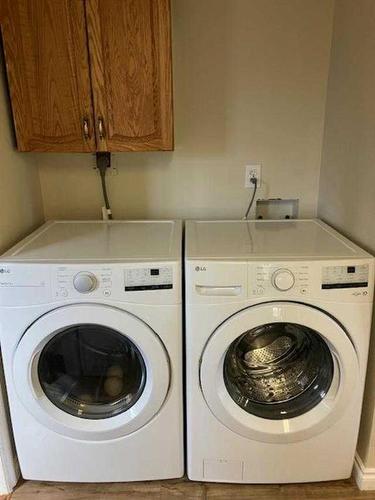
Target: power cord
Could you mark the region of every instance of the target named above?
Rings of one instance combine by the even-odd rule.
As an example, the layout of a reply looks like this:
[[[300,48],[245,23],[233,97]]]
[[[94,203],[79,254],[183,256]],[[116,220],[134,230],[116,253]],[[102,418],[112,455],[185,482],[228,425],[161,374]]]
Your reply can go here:
[[[102,189],[103,196],[108,219],[112,220],[113,218],[108,195],[107,191],[106,180],[106,176],[107,170],[111,165],[111,157],[110,153],[102,152],[98,152],[100,153],[96,153],[96,165],[99,172],[100,173]]]
[[[248,216],[253,205],[255,197],[257,190],[258,185],[258,181],[256,177],[251,177],[250,181],[254,186],[253,194],[251,199],[244,217],[243,216],[243,220],[247,220],[248,218]]]

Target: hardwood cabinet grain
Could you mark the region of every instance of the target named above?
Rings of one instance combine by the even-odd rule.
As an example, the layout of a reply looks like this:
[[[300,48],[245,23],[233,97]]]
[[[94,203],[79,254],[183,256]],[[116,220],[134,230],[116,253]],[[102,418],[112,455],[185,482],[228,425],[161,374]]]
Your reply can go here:
[[[88,30],[93,94],[96,122],[96,129],[98,149],[102,151],[121,151],[168,150],[173,148],[171,58],[170,5],[168,0],[87,0],[87,24]]]
[[[173,129],[170,0],[2,0],[2,8],[0,14],[4,48],[18,147],[20,151],[58,151],[69,152],[173,150]]]
[[[93,111],[91,97],[84,5],[83,1],[59,0],[5,0],[2,24],[3,43],[18,147],[19,151],[79,151],[86,152],[95,151],[95,141],[93,133]]]

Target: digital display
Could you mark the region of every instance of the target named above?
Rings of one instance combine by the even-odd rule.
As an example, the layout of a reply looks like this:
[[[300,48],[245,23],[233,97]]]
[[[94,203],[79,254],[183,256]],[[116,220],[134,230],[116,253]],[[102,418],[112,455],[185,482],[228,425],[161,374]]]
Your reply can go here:
[[[171,266],[163,266],[165,267],[153,268],[149,267],[139,268],[130,268],[125,270],[124,278],[125,292],[145,291],[166,290],[173,290],[173,270]]]
[[[334,289],[345,289],[364,288],[368,287],[369,279],[369,264],[358,265],[340,266],[339,265],[322,267],[322,283],[321,288],[325,290]]]

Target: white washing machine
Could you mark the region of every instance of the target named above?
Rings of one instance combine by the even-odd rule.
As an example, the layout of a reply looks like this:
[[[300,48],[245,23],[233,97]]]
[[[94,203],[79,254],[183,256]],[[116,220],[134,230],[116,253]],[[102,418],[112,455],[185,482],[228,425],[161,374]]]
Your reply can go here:
[[[95,482],[150,480],[181,477],[183,473],[182,340],[181,271],[181,223],[174,221],[116,221],[110,222],[54,222],[46,224],[0,258],[0,325],[2,352],[13,428],[20,467],[24,478],[37,480]]]
[[[372,257],[323,223],[316,220],[295,221],[266,221],[188,222],[186,233],[186,278],[187,462],[189,478],[194,480],[245,483],[277,483],[323,481],[350,477],[352,469],[360,418],[369,342],[373,296],[374,264]]]

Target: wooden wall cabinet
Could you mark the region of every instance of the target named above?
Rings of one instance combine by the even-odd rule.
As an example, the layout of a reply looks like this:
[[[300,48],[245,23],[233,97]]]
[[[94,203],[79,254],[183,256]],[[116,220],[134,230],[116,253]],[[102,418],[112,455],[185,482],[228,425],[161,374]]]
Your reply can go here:
[[[38,151],[71,152],[173,150],[173,123],[170,0],[2,0],[1,26],[8,79],[18,146],[19,151]]]

